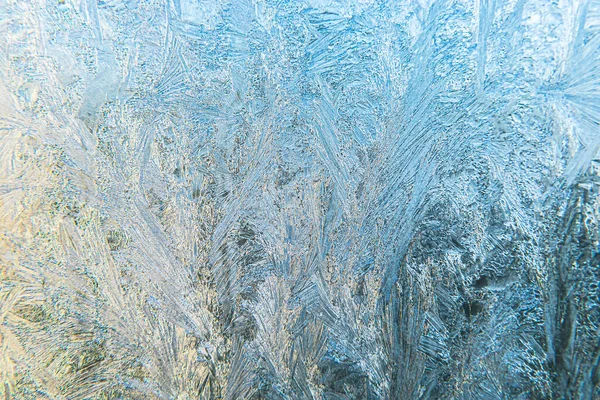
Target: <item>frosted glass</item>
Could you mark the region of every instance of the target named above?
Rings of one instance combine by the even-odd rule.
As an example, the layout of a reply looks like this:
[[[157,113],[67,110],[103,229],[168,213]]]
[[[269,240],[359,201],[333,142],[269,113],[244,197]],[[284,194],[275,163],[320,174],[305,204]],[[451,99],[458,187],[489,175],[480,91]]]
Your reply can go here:
[[[0,399],[600,399],[600,0],[0,0]]]

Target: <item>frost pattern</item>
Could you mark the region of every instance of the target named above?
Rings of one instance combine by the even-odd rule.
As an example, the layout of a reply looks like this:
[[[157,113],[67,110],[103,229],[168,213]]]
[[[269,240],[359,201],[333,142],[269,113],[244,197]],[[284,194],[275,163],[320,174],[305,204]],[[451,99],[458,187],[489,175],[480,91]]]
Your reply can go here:
[[[600,158],[600,0],[1,0],[0,9],[0,397],[8,399],[485,399],[600,398]]]

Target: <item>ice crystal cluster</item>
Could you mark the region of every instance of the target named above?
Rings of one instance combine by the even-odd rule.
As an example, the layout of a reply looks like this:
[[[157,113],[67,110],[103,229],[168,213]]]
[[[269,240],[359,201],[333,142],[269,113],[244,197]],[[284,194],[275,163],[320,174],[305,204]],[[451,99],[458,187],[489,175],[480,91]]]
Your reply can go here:
[[[600,0],[0,0],[0,399],[600,399]]]

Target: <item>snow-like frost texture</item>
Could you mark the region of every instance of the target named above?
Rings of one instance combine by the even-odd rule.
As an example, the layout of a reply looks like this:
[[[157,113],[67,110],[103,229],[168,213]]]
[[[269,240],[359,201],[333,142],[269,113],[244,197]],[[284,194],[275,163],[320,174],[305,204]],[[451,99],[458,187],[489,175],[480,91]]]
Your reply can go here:
[[[600,399],[600,156],[600,0],[0,0],[0,399]]]

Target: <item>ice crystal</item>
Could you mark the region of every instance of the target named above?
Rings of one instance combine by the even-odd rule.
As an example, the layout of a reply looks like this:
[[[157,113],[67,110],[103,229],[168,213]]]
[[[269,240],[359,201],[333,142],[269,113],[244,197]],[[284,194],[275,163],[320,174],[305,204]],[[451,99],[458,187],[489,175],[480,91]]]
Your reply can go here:
[[[22,399],[482,399],[600,398],[600,0],[1,0],[0,13],[0,397]]]

